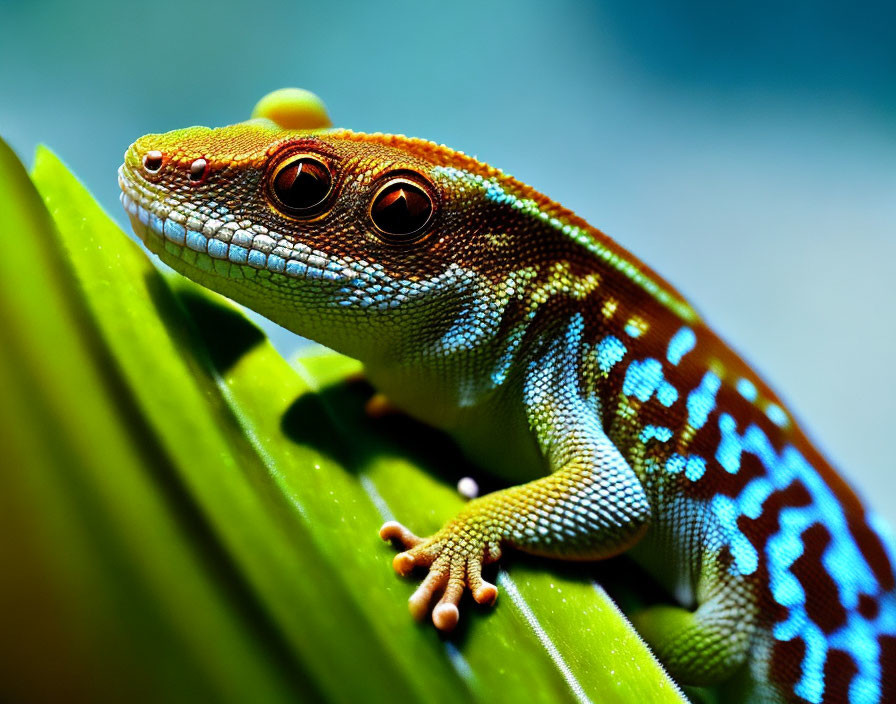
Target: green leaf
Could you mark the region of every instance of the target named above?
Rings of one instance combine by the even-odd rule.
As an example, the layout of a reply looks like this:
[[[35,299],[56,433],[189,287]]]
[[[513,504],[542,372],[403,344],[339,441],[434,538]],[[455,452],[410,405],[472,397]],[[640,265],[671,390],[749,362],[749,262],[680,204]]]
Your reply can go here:
[[[10,699],[205,701],[519,701],[682,702],[682,696],[586,569],[516,558],[497,577],[502,594],[494,610],[465,605],[460,630],[448,639],[411,620],[405,603],[415,583],[397,578],[389,567],[394,550],[376,537],[382,520],[395,516],[419,532],[431,532],[463,506],[454,483],[476,469],[467,465],[447,439],[402,417],[369,419],[362,409],[371,389],[354,377],[358,364],[331,354],[304,357],[290,366],[236,307],[181,278],[162,276],[50,151],[39,151],[33,173],[34,187],[10,150],[0,143],[0,234],[9,243],[0,263],[0,416],[6,471],[0,472],[0,606],[7,618],[0,678]]]

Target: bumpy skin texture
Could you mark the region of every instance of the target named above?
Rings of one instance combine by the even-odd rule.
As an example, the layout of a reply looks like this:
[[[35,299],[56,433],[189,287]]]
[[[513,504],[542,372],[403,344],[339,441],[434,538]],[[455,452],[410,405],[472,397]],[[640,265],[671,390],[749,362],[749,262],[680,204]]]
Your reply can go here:
[[[621,247],[565,209],[500,171],[443,146],[403,137],[336,130],[286,131],[263,119],[221,129],[194,128],[141,138],[129,149],[120,176],[123,203],[145,244],[173,268],[302,334],[363,361],[371,381],[401,409],[452,434],[474,462],[519,485],[475,500],[436,535],[421,539],[399,524],[386,524],[381,534],[404,545],[394,564],[401,574],[423,565],[430,571],[411,600],[411,611],[422,617],[440,592],[432,617],[438,628],[453,628],[465,588],[480,602],[493,602],[498,590],[481,578],[481,568],[510,548],[566,559],[598,559],[627,550],[678,597],[682,605],[651,609],[635,618],[636,625],[674,675],[686,683],[706,684],[738,675],[750,702],[896,702],[896,552],[892,536],[807,440],[773,392],[711,331],[679,293]],[[376,193],[394,178],[409,178],[431,197],[434,213],[422,232],[399,243],[376,228],[370,207]],[[289,215],[271,190],[279,166],[301,154],[312,156],[330,178],[331,190],[314,212]]]

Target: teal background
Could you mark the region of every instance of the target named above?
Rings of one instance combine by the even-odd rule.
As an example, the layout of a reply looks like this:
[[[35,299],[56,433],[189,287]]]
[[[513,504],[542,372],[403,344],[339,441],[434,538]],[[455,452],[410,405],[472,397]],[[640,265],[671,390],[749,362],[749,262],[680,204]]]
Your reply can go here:
[[[660,271],[687,294],[717,330],[758,367],[782,394],[816,440],[880,511],[896,522],[894,447],[896,411],[896,321],[893,271],[896,258],[896,5],[890,3],[748,2],[514,2],[392,3],[214,2],[86,3],[0,1],[0,132],[26,160],[40,141],[61,155],[124,227],[114,172],[127,145],[140,135],[196,124],[219,125],[244,120],[259,97],[287,84],[309,88],[325,98],[335,123],[358,130],[399,132],[441,141],[498,165],[580,213]],[[287,354],[300,342],[274,329],[276,344]]]

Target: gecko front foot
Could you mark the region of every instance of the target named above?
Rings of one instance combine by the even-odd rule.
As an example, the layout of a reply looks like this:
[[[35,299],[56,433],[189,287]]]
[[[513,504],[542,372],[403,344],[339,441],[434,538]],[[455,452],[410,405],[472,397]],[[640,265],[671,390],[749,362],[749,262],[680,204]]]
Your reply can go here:
[[[406,576],[416,567],[428,567],[429,572],[409,600],[409,609],[414,617],[420,621],[428,613],[431,602],[437,592],[442,591],[440,599],[432,610],[432,622],[441,631],[452,631],[459,619],[458,604],[465,589],[469,588],[475,600],[481,604],[493,604],[498,593],[497,587],[481,577],[482,566],[498,560],[501,553],[498,537],[475,521],[466,521],[460,518],[447,525],[436,534],[427,538],[419,538],[398,522],[389,521],[380,528],[380,537],[386,540],[395,540],[405,549],[393,559],[393,567],[398,574]]]

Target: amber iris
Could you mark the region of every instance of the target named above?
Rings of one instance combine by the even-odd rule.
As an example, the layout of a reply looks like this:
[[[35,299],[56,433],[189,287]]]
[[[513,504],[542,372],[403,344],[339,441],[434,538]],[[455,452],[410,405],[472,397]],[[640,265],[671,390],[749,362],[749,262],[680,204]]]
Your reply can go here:
[[[399,178],[391,181],[382,187],[375,196],[371,205],[370,214],[374,224],[387,241],[404,242],[417,239],[422,235],[432,216],[434,208],[431,196],[419,185],[407,179]]]
[[[311,214],[320,210],[331,188],[332,178],[328,167],[317,159],[305,155],[285,161],[275,172],[272,183],[272,191],[279,205],[283,209],[294,214]]]

